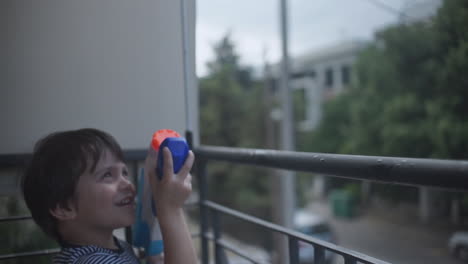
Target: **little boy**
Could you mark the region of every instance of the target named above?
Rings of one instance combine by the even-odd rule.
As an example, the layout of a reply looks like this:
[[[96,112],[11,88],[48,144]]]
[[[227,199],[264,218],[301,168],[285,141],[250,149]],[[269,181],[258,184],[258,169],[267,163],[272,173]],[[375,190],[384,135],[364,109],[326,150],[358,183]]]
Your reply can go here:
[[[114,237],[113,230],[132,225],[135,220],[135,188],[130,179],[121,148],[114,138],[107,133],[94,129],[81,129],[54,133],[45,137],[36,144],[32,158],[23,178],[22,187],[25,200],[34,220],[43,230],[60,244],[62,248],[61,252],[54,257],[54,263],[139,263],[130,245]],[[158,213],[158,218],[164,243],[164,264],[197,263],[197,258],[184,217],[183,204],[191,192],[191,176],[189,172],[194,162],[194,154],[190,152],[186,162],[177,174],[173,173],[172,157],[169,149],[165,148],[162,153],[158,153],[150,148],[145,163],[145,177],[150,183]],[[164,156],[164,170],[162,180],[157,180],[155,173],[158,154]],[[149,259],[148,263],[157,263],[156,259]]]

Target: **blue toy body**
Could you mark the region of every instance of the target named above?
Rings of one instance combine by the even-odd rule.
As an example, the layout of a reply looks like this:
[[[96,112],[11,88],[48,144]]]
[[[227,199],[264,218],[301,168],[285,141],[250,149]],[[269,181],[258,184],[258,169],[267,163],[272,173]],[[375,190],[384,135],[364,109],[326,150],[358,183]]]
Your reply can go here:
[[[185,139],[180,137],[167,137],[161,144],[159,148],[159,153],[157,163],[157,177],[161,180],[163,176],[163,168],[164,160],[163,156],[162,151],[164,147],[168,147],[172,154],[173,164],[173,169],[174,173],[178,173],[182,166],[183,166],[188,155],[189,149],[188,145]]]
[[[172,154],[173,164],[173,172],[177,174],[184,164],[186,159],[188,155],[189,148],[187,143],[185,139],[180,137],[168,137],[160,144],[159,151],[157,163],[156,174],[159,180],[161,180],[163,176],[163,168],[164,160],[163,156],[162,151],[164,147],[168,147]],[[157,211],[153,201],[151,205],[153,214],[153,215],[157,216]]]

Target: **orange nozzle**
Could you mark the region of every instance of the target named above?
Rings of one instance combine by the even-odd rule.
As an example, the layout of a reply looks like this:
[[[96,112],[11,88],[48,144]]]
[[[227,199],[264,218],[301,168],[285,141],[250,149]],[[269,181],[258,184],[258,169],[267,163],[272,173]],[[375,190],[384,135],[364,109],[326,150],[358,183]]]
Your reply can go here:
[[[162,143],[166,138],[171,137],[181,137],[176,131],[168,129],[163,129],[156,131],[153,135],[151,145],[154,150],[159,151],[159,148]]]

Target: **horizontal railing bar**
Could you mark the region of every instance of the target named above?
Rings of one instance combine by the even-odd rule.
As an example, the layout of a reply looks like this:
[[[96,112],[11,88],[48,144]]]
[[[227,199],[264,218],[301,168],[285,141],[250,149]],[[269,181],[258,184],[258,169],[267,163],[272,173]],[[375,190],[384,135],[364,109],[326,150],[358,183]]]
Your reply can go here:
[[[4,260],[16,258],[30,257],[37,256],[49,255],[58,253],[61,250],[58,248],[54,248],[56,249],[48,249],[35,251],[20,253],[7,254],[5,255],[0,255],[0,260]]]
[[[184,204],[184,208],[189,209],[198,208],[199,202],[197,199],[196,201],[192,201],[186,202]]]
[[[281,226],[240,212],[223,206],[218,204],[211,201],[204,201],[203,205],[209,208],[223,213],[243,220],[270,230],[276,231],[276,232],[293,237],[313,245],[319,246],[328,250],[336,253],[345,257],[351,257],[356,259],[363,263],[376,264],[388,264],[388,262],[382,261],[355,251],[344,248],[325,241],[320,240],[290,229]]]
[[[242,252],[243,250],[240,249],[233,245],[224,239],[222,238],[218,240],[218,245],[245,259],[255,264],[263,264],[262,262],[258,262],[258,261],[250,257]],[[212,242],[216,243],[216,242],[213,235],[211,233],[207,233],[203,236]]]
[[[223,239],[219,239],[218,242],[215,242],[223,248],[226,249],[239,256],[246,260],[247,260],[254,264],[261,264],[263,263],[259,262],[256,260],[243,253],[242,250],[236,247],[225,240]]]
[[[290,170],[303,171],[360,180],[367,180],[385,183],[446,188],[454,190],[468,190],[468,161],[430,159],[389,157],[331,154],[274,150],[235,148],[210,146],[199,146],[194,151],[198,158],[232,162]]]
[[[0,168],[7,167],[13,167],[22,166],[26,165],[29,160],[31,159],[32,155],[31,153],[20,153],[18,154],[0,154]],[[147,153],[147,149],[127,149],[123,151],[125,161],[144,161],[146,157]]]
[[[54,254],[59,252],[61,250],[59,249],[48,249],[46,250],[42,250],[29,252],[19,253],[12,254],[0,255],[0,260],[3,260],[17,258],[26,257],[37,256]],[[201,236],[200,235],[199,233],[191,233],[191,237],[193,238],[197,238]]]
[[[0,168],[9,167],[22,166],[26,165],[28,161],[33,156],[30,154],[22,153],[20,154],[0,154]]]
[[[32,216],[30,215],[25,215],[23,216],[16,216],[0,217],[0,223],[3,222],[10,222],[24,220],[28,220],[32,219]],[[197,201],[193,201],[189,202],[186,202],[184,205],[185,208],[190,209],[198,206],[199,202]]]
[[[14,221],[27,220],[32,219],[32,216],[28,215],[23,215],[25,216],[12,216],[4,217],[0,217],[0,222],[10,222]]]
[[[30,215],[25,215],[21,216],[14,216],[0,217],[0,222],[18,221],[21,220],[28,220],[32,219],[32,216]],[[197,207],[199,204],[199,200],[195,201],[186,202],[184,205],[185,208],[190,208]]]

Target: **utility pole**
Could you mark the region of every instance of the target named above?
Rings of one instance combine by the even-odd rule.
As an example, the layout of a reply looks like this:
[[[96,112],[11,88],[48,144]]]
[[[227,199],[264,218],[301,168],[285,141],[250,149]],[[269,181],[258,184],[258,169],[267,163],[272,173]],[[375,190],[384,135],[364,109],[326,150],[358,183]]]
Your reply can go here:
[[[292,151],[296,150],[295,149],[294,116],[293,115],[291,93],[289,85],[289,75],[290,73],[288,47],[288,29],[287,6],[286,0],[281,0],[281,31],[282,47],[281,80],[282,101],[283,111],[281,140],[282,144],[282,149]],[[285,171],[282,181],[284,188],[284,192],[283,196],[284,200],[285,226],[292,227],[292,217],[295,207],[294,178],[295,174],[291,171]]]
[[[291,94],[289,86],[289,74],[288,33],[287,0],[280,0],[280,25],[282,54],[281,67],[280,86],[282,102],[281,144],[281,149],[286,150],[293,151],[295,147],[294,118],[292,109]],[[277,202],[273,205],[274,211],[274,220],[279,224],[289,228],[293,228],[293,217],[295,210],[295,174],[291,171],[283,171],[275,177],[276,188],[272,188],[278,196],[273,199]],[[276,263],[289,263],[289,254],[287,237],[278,235],[275,238]]]

